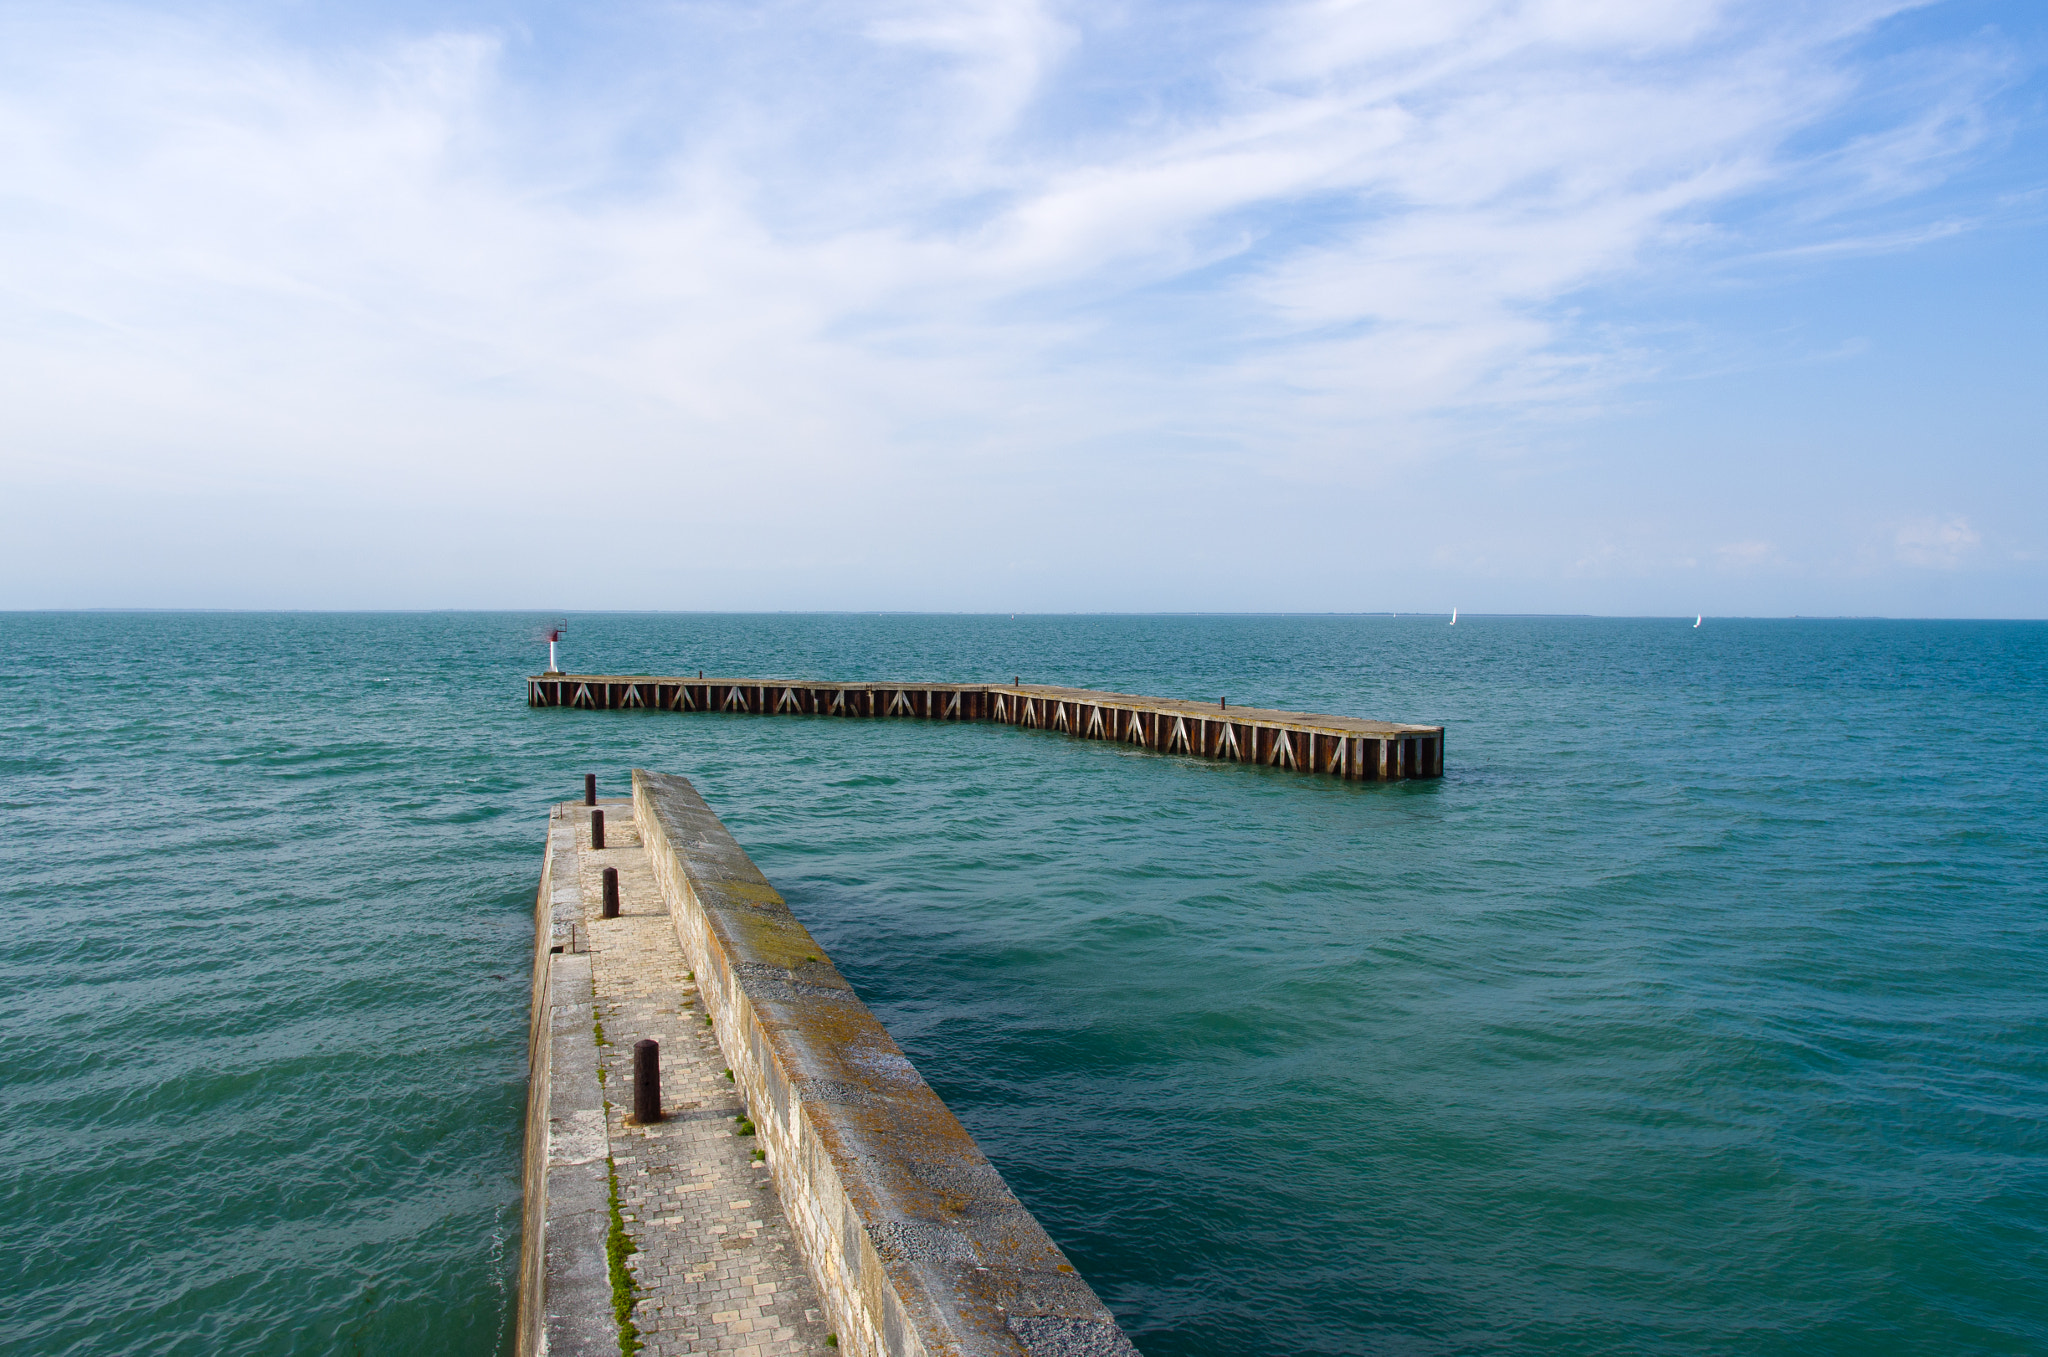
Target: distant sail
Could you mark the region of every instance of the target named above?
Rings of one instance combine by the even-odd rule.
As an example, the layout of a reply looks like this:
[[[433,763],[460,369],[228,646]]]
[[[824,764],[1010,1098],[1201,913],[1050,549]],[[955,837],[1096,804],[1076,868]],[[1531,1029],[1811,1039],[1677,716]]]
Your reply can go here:
[[[1703,621],[1703,613],[1696,616],[1695,629],[1698,629]]]
[[[1457,620],[1458,611],[1456,607],[1454,607],[1452,616],[1449,625],[1455,625]]]

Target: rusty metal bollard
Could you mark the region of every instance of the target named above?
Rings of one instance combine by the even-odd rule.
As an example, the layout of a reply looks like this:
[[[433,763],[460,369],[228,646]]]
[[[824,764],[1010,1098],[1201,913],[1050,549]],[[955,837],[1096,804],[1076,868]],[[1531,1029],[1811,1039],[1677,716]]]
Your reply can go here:
[[[634,1044],[633,1095],[633,1117],[638,1123],[647,1124],[662,1120],[661,1106],[658,1043],[651,1039],[641,1039]]]
[[[606,919],[618,918],[620,912],[620,902],[618,873],[616,868],[607,867],[602,870],[603,898],[602,917]]]
[[[591,842],[592,849],[601,849],[605,848],[604,837],[604,814],[602,809],[591,811],[590,820]]]
[[[595,774],[586,774],[584,779],[585,787],[585,805],[594,807],[597,803],[596,785],[597,779]]]

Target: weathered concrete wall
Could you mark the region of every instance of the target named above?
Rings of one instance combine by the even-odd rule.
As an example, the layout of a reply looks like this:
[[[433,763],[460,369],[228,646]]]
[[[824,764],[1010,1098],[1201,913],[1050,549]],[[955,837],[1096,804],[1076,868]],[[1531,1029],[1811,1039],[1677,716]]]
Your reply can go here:
[[[537,898],[521,1253],[515,1351],[522,1357],[606,1357],[619,1351],[618,1328],[613,1318],[605,1241],[609,1220],[607,1127],[597,1066],[589,959],[582,940],[576,825],[557,810],[550,820],[548,848]]]
[[[721,1045],[769,1156],[779,1193],[844,1350],[860,1357],[1109,1357],[1135,1354],[1109,1313],[1021,1203],[686,779],[634,770],[634,798],[639,829]]]
[[[552,841],[544,850],[542,874],[535,905],[535,952],[530,1002],[528,1098],[526,1107],[523,1164],[521,1255],[518,1276],[518,1304],[515,1327],[515,1351],[523,1355],[537,1351],[543,1317],[546,1127],[552,1049],[549,995],[550,986],[548,945],[553,851]]]

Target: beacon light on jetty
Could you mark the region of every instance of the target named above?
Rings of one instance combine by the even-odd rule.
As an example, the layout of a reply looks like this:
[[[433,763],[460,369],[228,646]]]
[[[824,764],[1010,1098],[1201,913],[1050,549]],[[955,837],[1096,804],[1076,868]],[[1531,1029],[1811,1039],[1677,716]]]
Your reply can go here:
[[[637,708],[666,711],[817,715],[992,722],[1063,732],[1081,738],[1126,742],[1160,752],[1258,764],[1351,779],[1387,780],[1442,776],[1444,728],[1323,715],[1194,702],[1042,685],[982,685],[571,674],[549,673],[528,678],[529,706],[613,710]]]

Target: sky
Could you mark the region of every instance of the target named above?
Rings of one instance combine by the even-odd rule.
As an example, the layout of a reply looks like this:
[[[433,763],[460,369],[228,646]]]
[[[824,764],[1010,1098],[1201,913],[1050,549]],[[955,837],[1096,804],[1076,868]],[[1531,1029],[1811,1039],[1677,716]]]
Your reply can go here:
[[[898,0],[572,5],[441,0],[135,6],[0,0],[0,609],[98,607],[1086,611],[1415,611],[2048,617],[2048,5],[1970,0],[1231,0]]]

